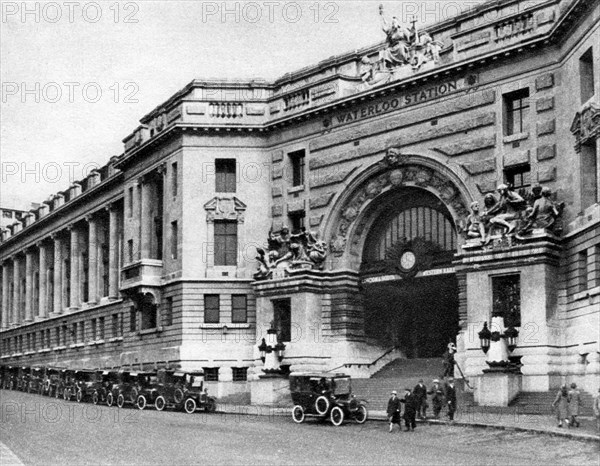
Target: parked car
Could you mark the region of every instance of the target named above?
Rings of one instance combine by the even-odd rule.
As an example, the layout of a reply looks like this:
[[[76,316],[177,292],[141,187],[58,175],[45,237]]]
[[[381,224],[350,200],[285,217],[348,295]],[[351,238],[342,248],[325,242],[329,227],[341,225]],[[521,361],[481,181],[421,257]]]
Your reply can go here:
[[[71,369],[62,369],[58,392],[56,393],[57,399],[61,394],[65,401],[71,401],[76,394],[77,388],[75,381],[75,370]]]
[[[106,402],[108,405],[108,394],[112,392],[113,387],[119,382],[119,376],[116,371],[104,370],[105,371],[100,371],[98,375],[99,379],[92,394],[92,401],[95,405],[101,402]],[[114,397],[112,397],[113,401],[109,406],[111,406],[114,401]]]
[[[61,383],[61,369],[53,367],[46,369],[46,372],[44,380],[44,394],[48,396],[55,396],[58,398],[57,392],[59,387]]]
[[[30,393],[34,393],[43,394],[44,388],[44,379],[45,367],[31,367],[30,372],[27,390]]]
[[[350,376],[339,373],[292,373],[289,378],[291,395],[294,405],[292,412],[293,420],[297,423],[302,423],[308,415],[324,419],[329,419],[333,425],[339,426],[347,419],[351,419],[360,424],[364,423],[369,418],[365,400],[359,400],[352,393]]]
[[[117,407],[122,408],[127,404],[135,405],[136,404],[139,391],[139,386],[138,377],[145,376],[149,372],[127,371],[119,371],[117,374],[117,381],[110,392],[107,396],[107,405],[112,406],[116,400]]]
[[[194,412],[198,409],[202,409],[207,412],[214,412],[216,409],[216,399],[208,395],[208,391],[204,385],[204,371],[198,371],[189,372],[170,370],[162,370],[157,373],[160,385],[159,394],[154,403],[157,410],[161,411],[167,408],[182,409],[190,414]]]
[[[22,391],[27,391],[29,383],[30,371],[30,367],[24,366],[19,366],[18,368],[16,384],[16,389]]]
[[[137,406],[141,411],[149,405],[155,406],[156,401],[160,396],[163,391],[163,384],[160,383],[157,373],[140,373],[137,378],[138,395],[136,401]]]
[[[76,390],[75,395],[76,401],[80,403],[84,401],[88,401],[92,399],[93,394],[101,382],[100,371],[85,369],[87,370],[76,370],[73,375],[74,379],[73,388]]]
[[[19,370],[18,366],[5,366],[5,374],[3,377],[3,388],[10,390],[15,390],[17,386],[18,370]]]

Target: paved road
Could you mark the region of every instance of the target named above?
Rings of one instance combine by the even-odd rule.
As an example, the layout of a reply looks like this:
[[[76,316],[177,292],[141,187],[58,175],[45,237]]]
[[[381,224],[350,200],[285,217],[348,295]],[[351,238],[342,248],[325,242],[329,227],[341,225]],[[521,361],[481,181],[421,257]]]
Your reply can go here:
[[[369,422],[362,426],[349,424],[336,428],[326,423],[308,422],[298,426],[286,417],[271,417],[197,413],[193,415],[171,412],[139,411],[135,409],[119,409],[67,402],[3,389],[0,393],[0,440],[25,464],[58,465],[111,464],[245,464],[275,465],[288,464],[519,464],[598,464],[598,444],[524,433],[447,426],[419,425],[416,431],[389,434],[383,422]]]

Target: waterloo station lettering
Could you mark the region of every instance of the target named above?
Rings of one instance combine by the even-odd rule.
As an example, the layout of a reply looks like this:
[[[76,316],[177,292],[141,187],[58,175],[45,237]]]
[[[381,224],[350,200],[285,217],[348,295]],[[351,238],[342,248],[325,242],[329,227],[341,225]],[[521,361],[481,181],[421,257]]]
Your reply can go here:
[[[465,85],[459,84],[464,81],[453,80],[391,98],[375,104],[371,104],[355,110],[336,115],[332,120],[334,125],[340,125],[350,123],[374,116],[384,114],[402,108],[418,104],[451,94],[459,91],[465,89]]]

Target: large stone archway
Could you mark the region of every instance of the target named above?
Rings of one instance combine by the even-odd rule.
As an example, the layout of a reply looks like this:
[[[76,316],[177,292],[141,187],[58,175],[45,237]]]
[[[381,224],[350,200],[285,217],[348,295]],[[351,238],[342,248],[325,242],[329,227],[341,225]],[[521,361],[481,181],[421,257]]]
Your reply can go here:
[[[390,191],[406,187],[416,187],[427,191],[437,197],[444,205],[450,214],[456,226],[461,226],[468,213],[468,207],[473,198],[464,184],[456,174],[444,165],[430,158],[417,155],[402,154],[399,149],[390,148],[382,160],[366,169],[351,181],[333,208],[333,214],[325,229],[325,237],[329,239],[330,252],[330,268],[334,269],[341,268],[359,270],[367,234],[372,224],[377,218],[377,201],[384,195]]]

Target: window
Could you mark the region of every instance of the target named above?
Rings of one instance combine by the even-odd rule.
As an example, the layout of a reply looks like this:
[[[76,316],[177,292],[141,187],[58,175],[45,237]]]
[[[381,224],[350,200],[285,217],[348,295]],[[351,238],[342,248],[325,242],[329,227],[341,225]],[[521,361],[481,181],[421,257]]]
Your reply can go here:
[[[119,329],[120,329],[119,322],[119,315],[118,313],[112,315],[112,330],[111,332],[112,338],[116,338],[116,337],[120,336]]]
[[[91,320],[91,339],[92,341],[96,341],[97,339],[97,318],[96,320],[95,318]]]
[[[178,166],[177,162],[173,162],[171,168],[171,181],[172,197],[176,197],[178,193]]]
[[[529,89],[526,88],[504,95],[505,121],[505,135],[509,136],[515,134],[526,132],[528,130],[527,125],[527,118],[529,110]]]
[[[247,381],[247,372],[248,368],[246,367],[232,367],[233,382],[238,382]]]
[[[106,298],[109,294],[109,273],[110,269],[109,258],[109,242],[106,238],[105,241],[101,246],[101,250],[100,251],[101,255],[102,269],[102,296]]]
[[[164,326],[171,326],[173,323],[173,298],[171,297],[167,297],[166,300],[165,305],[165,309],[163,323]]]
[[[71,281],[70,276],[71,274],[70,259],[66,258],[64,261],[63,269],[64,273],[63,281],[65,292],[63,302],[66,307],[70,307],[71,303],[70,302],[70,294]]]
[[[521,165],[505,169],[505,177],[506,183],[516,189],[527,187],[531,185],[530,166],[529,164]]]
[[[173,221],[172,223],[171,221],[171,255],[172,259],[177,259],[178,257],[178,223],[177,221]]]
[[[232,295],[232,323],[247,323],[247,295]]]
[[[225,221],[216,221],[214,224],[215,248],[214,261],[214,265],[219,266],[233,266],[237,265],[237,222]]]
[[[105,338],[105,317],[100,317],[99,320],[99,335],[98,335],[100,340],[104,340]]]
[[[594,94],[594,75],[593,50],[591,46],[581,57],[579,61],[580,81],[581,103],[588,101]]]
[[[85,340],[85,321],[81,321],[79,324],[79,341],[83,343]]]
[[[217,367],[212,367],[210,368],[203,368],[204,372],[205,380],[207,382],[217,382],[219,379],[219,368]]]
[[[136,307],[131,307],[130,310],[129,317],[130,323],[130,327],[129,331],[132,332],[136,332],[137,326],[137,314],[135,308]]]
[[[141,330],[153,329],[157,327],[157,305],[150,299],[146,298],[142,301],[140,310],[141,316]]]
[[[299,212],[294,212],[289,214],[289,217],[291,225],[291,229],[292,233],[296,233],[301,232],[305,225],[305,214],[304,210]]]
[[[292,186],[299,186],[304,185],[305,158],[305,153],[304,149],[299,151],[291,152],[289,155],[292,171]]]
[[[133,239],[129,239],[127,242],[128,246],[128,262],[131,263],[133,262],[134,258],[134,252]]]
[[[128,191],[128,217],[132,218],[133,214],[133,210],[134,192],[134,188],[130,187]]]
[[[65,323],[62,327],[62,346],[66,346],[68,341],[68,336],[69,332],[68,328],[66,324]]]
[[[90,300],[89,291],[89,256],[87,252],[81,253],[81,259],[83,274],[81,285],[81,294],[83,302],[87,302]],[[94,299],[94,297],[91,298]]]
[[[576,265],[577,287],[577,292],[585,291],[588,287],[587,260],[587,253],[585,250],[578,253],[576,257]]]
[[[511,325],[518,327],[521,325],[520,300],[520,276],[517,274],[502,276],[492,277],[492,294],[493,304],[492,317],[499,316],[504,317],[504,322],[506,327]]]
[[[232,193],[236,192],[236,159],[215,159],[216,183],[216,187],[215,189],[217,193]]]
[[[291,342],[291,299],[288,298],[279,300],[273,301],[274,318],[274,324],[279,339],[284,342]]]
[[[204,323],[220,323],[220,300],[219,295],[204,295]]]
[[[78,335],[79,337],[78,328],[78,323],[73,323],[72,326],[71,335],[72,333],[72,340],[74,344],[78,343]]]
[[[598,182],[598,168],[597,141],[592,138],[588,141],[581,145],[580,162],[581,181],[580,182],[582,211],[600,200]]]

